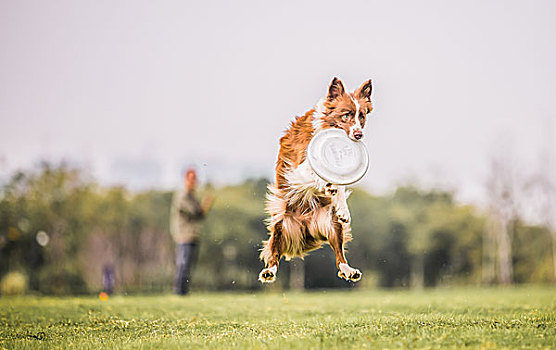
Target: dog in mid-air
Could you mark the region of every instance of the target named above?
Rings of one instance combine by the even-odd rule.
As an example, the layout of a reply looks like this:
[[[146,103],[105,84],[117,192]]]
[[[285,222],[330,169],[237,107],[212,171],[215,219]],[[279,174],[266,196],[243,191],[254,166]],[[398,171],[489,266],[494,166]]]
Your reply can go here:
[[[259,280],[264,283],[275,282],[280,259],[284,256],[288,260],[294,257],[302,257],[308,252],[319,248],[327,242],[335,252],[338,277],[355,282],[361,279],[361,272],[348,264],[344,252],[344,244],[351,240],[350,215],[346,200],[349,194],[344,186],[328,183],[315,174],[307,160],[306,150],[313,136],[320,131],[330,128],[342,129],[350,139],[357,142],[363,138],[363,129],[367,120],[367,116],[372,110],[371,98],[372,86],[371,80],[366,81],[352,93],[347,92],[339,79],[334,78],[328,89],[327,96],[319,101],[315,107],[293,121],[280,140],[280,149],[276,166],[276,182],[269,186],[269,191],[267,195],[266,210],[270,216],[267,227],[271,238],[264,242],[260,257],[265,262],[265,268],[259,273]]]

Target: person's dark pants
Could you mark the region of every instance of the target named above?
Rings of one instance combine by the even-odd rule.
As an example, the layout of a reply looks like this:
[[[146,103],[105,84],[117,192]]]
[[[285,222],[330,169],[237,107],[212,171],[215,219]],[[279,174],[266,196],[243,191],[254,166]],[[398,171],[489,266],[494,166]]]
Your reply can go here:
[[[177,244],[176,249],[176,273],[174,287],[174,292],[179,295],[185,295],[189,292],[189,288],[193,266],[194,265],[198,247],[196,243],[187,243],[183,244]]]

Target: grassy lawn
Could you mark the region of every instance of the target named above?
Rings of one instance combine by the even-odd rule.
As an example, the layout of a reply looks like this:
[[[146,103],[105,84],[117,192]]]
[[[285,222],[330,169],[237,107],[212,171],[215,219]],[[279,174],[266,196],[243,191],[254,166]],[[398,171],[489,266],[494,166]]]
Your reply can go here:
[[[16,349],[41,348],[117,349],[128,348],[188,349],[192,348],[237,349],[255,348],[285,349],[434,348],[482,348],[486,349],[517,348],[556,348],[556,289],[547,287],[524,287],[512,289],[440,289],[417,292],[403,291],[359,291],[270,294],[266,293],[248,294],[216,293],[196,294],[182,298],[170,295],[156,296],[113,296],[107,302],[91,297],[69,297],[65,298],[37,297],[0,298],[0,348]]]

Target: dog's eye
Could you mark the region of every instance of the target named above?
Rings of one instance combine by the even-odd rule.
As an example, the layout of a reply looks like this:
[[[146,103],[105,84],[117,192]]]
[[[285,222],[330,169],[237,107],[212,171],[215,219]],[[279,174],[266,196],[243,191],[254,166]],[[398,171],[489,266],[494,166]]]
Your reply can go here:
[[[366,115],[362,113],[360,113],[359,116],[360,121],[366,120],[365,119]]]

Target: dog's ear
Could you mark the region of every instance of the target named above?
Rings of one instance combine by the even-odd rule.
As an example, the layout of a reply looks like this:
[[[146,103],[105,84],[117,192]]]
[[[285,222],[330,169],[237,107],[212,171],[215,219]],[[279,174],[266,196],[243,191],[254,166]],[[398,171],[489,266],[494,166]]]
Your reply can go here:
[[[370,102],[371,98],[372,88],[372,81],[369,79],[368,81],[364,82],[360,88],[356,91],[356,97],[360,99],[364,99]]]
[[[335,99],[343,94],[344,94],[345,90],[343,84],[338,78],[334,77],[329,87],[327,98],[330,101]]]

